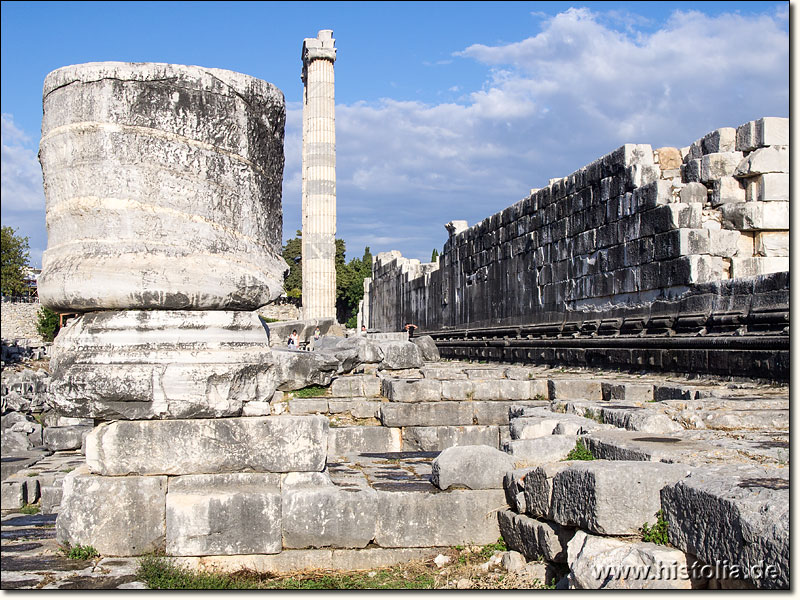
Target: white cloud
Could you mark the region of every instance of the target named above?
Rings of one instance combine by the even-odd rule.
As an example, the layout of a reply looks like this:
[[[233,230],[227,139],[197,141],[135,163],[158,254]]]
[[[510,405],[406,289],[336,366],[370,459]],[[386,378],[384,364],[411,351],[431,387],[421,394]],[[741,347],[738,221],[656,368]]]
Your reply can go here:
[[[2,146],[1,157],[2,179],[1,190],[3,211],[20,212],[32,211],[41,212],[43,219],[44,199],[42,183],[42,174],[35,150],[23,145],[31,143],[31,138],[16,126],[11,114],[2,114]]]

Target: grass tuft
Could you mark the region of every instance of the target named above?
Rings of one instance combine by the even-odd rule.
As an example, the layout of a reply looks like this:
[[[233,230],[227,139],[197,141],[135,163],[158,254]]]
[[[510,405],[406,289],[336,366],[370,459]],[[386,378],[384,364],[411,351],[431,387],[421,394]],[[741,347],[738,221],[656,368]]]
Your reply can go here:
[[[27,504],[18,510],[20,513],[30,515],[38,514],[40,511],[40,506],[37,504]]]
[[[579,460],[584,461],[595,460],[595,458],[591,452],[584,444],[582,440],[578,440],[575,446],[568,454],[563,460]]]
[[[77,560],[88,560],[99,556],[98,552],[92,545],[80,545],[72,546],[68,543],[66,543],[60,547],[60,549],[63,555],[70,559]]]
[[[668,534],[668,523],[664,518],[663,510],[660,510],[656,513],[657,521],[651,528],[647,522],[645,522],[641,529],[642,533],[642,541],[649,542],[661,545],[669,545]]]
[[[312,385],[301,389],[290,392],[294,398],[309,398],[320,397],[328,395],[329,389],[325,387],[317,385]]]

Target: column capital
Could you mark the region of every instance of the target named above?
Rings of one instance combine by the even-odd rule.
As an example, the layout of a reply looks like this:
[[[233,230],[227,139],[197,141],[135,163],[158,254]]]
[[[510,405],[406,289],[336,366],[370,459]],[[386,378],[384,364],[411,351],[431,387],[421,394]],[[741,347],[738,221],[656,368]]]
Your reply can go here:
[[[320,59],[329,60],[335,63],[336,57],[335,39],[332,36],[332,30],[320,30],[316,38],[305,38],[303,43],[302,54],[302,59],[305,66],[314,60]]]

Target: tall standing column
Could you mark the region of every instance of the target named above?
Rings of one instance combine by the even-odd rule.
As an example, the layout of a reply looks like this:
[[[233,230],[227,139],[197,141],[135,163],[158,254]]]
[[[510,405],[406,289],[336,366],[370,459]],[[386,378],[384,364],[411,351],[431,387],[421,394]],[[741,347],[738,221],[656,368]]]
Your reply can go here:
[[[336,219],[335,130],[334,97],[334,63],[337,55],[331,30],[321,30],[316,38],[305,38],[302,51],[303,69],[302,79],[304,83],[302,181],[302,315],[303,319],[318,318],[336,318],[335,298],[336,294],[335,249]]]

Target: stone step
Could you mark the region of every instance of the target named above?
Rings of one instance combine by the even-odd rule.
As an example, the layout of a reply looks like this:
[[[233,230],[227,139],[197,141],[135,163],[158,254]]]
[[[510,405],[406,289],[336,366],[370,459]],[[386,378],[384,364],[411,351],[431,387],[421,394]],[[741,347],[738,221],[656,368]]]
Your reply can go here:
[[[351,427],[330,427],[328,434],[328,458],[342,455],[358,453],[374,453],[399,452],[403,450],[403,445],[401,429],[396,427],[366,426],[355,426]]]
[[[494,448],[500,448],[503,427],[496,426],[465,425],[467,426],[452,426],[402,427],[403,451],[410,451],[437,452],[454,446],[473,445],[485,445]]]
[[[519,552],[531,561],[541,557],[550,562],[561,563],[567,563],[567,544],[575,534],[575,528],[565,527],[553,522],[534,518],[508,510],[500,510],[498,514],[499,527],[503,538],[508,548]]]

